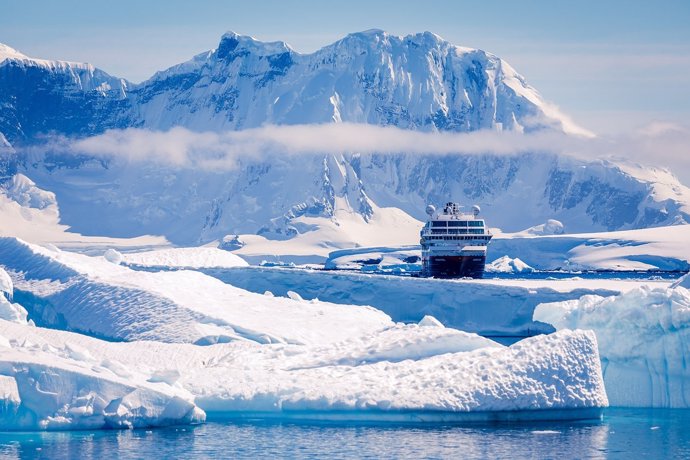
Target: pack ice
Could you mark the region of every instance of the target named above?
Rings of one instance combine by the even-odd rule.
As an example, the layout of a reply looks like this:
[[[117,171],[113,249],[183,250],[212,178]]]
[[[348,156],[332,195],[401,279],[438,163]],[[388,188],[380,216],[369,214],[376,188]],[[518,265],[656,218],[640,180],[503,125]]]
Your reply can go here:
[[[690,408],[690,371],[686,364],[690,356],[690,275],[686,275],[670,287],[656,288],[641,286],[623,294],[606,297],[588,295],[576,300],[541,304],[535,309],[534,318],[552,325],[558,329],[584,328],[596,332],[606,389],[613,406],[663,407]]]

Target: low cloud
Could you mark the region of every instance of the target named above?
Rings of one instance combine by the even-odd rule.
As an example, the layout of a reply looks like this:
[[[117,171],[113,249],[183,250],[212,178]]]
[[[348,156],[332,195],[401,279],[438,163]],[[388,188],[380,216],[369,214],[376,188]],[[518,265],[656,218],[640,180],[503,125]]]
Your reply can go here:
[[[511,155],[525,152],[563,154],[586,160],[605,159],[622,159],[651,166],[668,168],[686,183],[690,183],[690,128],[668,123],[653,123],[625,136],[585,138],[550,132],[527,133],[483,130],[469,133],[423,132],[371,125],[344,123],[331,123],[316,125],[273,125],[239,131],[215,132],[196,132],[179,127],[164,131],[137,129],[111,130],[99,135],[78,140],[63,139],[52,141],[51,148],[55,151],[68,152],[139,162],[160,162],[182,167],[210,169],[234,169],[240,159],[277,155],[324,154],[358,153],[363,154],[478,154]]]

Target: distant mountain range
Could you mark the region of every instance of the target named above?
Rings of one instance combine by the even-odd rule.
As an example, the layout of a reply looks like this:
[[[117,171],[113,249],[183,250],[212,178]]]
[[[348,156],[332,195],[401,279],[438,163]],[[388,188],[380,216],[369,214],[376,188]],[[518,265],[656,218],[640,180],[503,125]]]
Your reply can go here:
[[[250,157],[241,160],[239,169],[224,172],[195,170],[152,163],[132,165],[122,160],[37,152],[35,146],[47,136],[86,137],[112,129],[138,128],[165,130],[179,126],[195,131],[241,130],[270,124],[283,125],[352,122],[422,131],[472,132],[481,130],[530,132],[553,131],[579,136],[590,136],[549,104],[506,62],[484,51],[455,46],[429,32],[398,38],[376,29],[350,35],[311,54],[299,54],[282,42],[265,43],[233,33],[224,34],[216,48],[161,72],[136,85],[86,64],[30,58],[7,46],[0,46],[0,178],[10,178],[16,173],[26,174],[42,189],[55,192],[63,222],[84,233],[127,237],[143,233],[162,234],[181,245],[209,241],[230,233],[259,233],[267,237],[284,239],[317,230],[305,218],[321,218],[337,225],[337,209],[345,209],[366,223],[386,208],[397,208],[420,220],[426,204],[452,200],[481,204],[491,224],[507,230],[520,230],[555,218],[563,222],[567,231],[611,230],[685,223],[690,220],[690,191],[667,171],[602,161],[589,162],[535,152],[509,156],[479,155],[360,154]]]

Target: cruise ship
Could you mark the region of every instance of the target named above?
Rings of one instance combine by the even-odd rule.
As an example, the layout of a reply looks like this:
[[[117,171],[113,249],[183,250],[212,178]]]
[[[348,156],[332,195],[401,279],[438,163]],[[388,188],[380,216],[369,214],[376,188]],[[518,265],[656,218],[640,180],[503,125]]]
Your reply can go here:
[[[461,212],[461,208],[458,203],[449,202],[444,206],[442,211],[438,212],[433,205],[428,205],[426,211],[429,216],[429,220],[420,232],[422,252],[422,276],[441,278],[459,278],[464,277],[479,278],[483,276],[486,259],[487,246],[492,237],[483,219],[478,218],[480,211],[479,206],[473,206],[471,214]]]

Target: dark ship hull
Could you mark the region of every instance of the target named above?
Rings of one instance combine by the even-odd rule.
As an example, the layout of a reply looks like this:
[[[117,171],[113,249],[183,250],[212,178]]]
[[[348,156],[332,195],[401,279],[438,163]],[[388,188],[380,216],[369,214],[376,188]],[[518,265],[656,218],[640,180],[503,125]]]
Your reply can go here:
[[[477,278],[482,278],[484,273],[486,258],[485,256],[458,256],[441,255],[437,256],[431,256],[424,260],[423,273],[424,276],[438,278],[460,278],[464,277]]]

